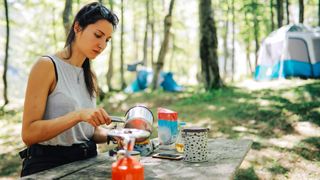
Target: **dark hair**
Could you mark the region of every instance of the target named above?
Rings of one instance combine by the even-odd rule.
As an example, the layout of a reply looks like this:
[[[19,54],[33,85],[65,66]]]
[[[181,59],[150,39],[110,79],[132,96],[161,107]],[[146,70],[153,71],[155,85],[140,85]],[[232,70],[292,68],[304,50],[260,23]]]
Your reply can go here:
[[[119,21],[117,16],[111,11],[101,4],[97,2],[93,2],[84,6],[84,7],[79,10],[75,17],[72,25],[69,32],[66,40],[65,47],[67,47],[69,52],[69,59],[72,55],[72,51],[71,46],[75,39],[75,35],[74,28],[75,23],[78,22],[83,31],[88,25],[96,23],[97,21],[102,19],[106,20],[111,23],[114,29],[115,29]],[[98,94],[98,90],[97,79],[93,72],[91,70],[90,66],[90,62],[88,58],[86,58],[82,66],[82,67],[84,71],[84,76],[87,89],[91,97]]]

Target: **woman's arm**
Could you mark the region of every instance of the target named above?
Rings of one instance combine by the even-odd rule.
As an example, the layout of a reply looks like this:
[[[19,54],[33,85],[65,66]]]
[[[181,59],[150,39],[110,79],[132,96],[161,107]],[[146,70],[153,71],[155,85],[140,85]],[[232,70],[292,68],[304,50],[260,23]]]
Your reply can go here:
[[[93,139],[96,143],[103,143],[107,142],[107,138],[108,132],[109,130],[105,128],[101,127],[97,127],[94,132]]]
[[[81,121],[86,121],[95,127],[96,127],[102,124],[110,124],[111,121],[106,113],[103,109],[95,108],[97,109],[85,109],[68,113],[66,115],[58,117],[54,119],[48,120],[42,120],[46,105],[47,98],[50,93],[50,90],[53,90],[55,86],[55,75],[54,68],[53,64],[50,59],[45,58],[41,58],[34,66],[31,71],[29,77],[25,99],[23,116],[22,131],[22,138],[24,142],[27,146],[44,141],[51,139],[66,130],[72,127]]]
[[[25,97],[23,117],[22,130],[22,138],[26,145],[30,146],[31,145],[43,141],[48,140],[54,137],[60,133],[73,126],[80,121],[79,114],[75,113],[69,113],[64,116],[57,118],[53,120],[47,121],[42,120],[43,115],[45,110],[47,98],[53,85],[55,86],[55,79],[54,68],[53,64],[50,59],[44,58],[40,58],[36,64],[33,67],[30,73]]]

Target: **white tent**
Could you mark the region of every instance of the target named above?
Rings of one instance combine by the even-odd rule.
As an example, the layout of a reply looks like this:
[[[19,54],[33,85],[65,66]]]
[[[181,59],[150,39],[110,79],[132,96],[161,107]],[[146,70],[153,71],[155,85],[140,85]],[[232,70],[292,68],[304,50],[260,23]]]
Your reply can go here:
[[[310,78],[320,78],[320,33],[315,30],[300,24],[297,25],[290,25],[284,26],[277,30],[271,33],[263,42],[259,51],[258,62],[255,73],[255,80],[267,80],[279,78],[295,77]]]

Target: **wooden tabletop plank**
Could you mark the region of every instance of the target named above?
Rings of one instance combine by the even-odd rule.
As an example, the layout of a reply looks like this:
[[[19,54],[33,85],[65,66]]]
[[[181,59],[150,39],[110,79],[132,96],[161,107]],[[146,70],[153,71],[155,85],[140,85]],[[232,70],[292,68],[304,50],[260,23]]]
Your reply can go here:
[[[153,158],[151,157],[143,157],[140,162],[143,164],[145,173],[145,179],[232,179],[236,171],[240,165],[250,148],[252,143],[252,140],[238,140],[216,139],[211,139],[208,143],[209,153],[207,162],[195,163],[184,162],[183,160],[177,161]],[[108,153],[101,153],[97,157],[82,161],[75,162],[25,177],[24,179],[102,179],[111,179],[111,165],[113,161],[111,157],[108,156]]]

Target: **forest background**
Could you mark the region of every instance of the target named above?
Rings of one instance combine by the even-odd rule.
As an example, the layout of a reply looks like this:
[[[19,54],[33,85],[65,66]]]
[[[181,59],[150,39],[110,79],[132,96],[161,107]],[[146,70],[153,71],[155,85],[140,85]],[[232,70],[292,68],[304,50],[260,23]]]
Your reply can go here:
[[[155,113],[158,106],[165,106],[177,111],[188,123],[211,127],[212,131],[209,137],[222,138],[249,138],[254,140],[253,146],[235,178],[246,179],[293,178],[306,177],[310,179],[319,177],[320,168],[319,161],[320,155],[319,124],[319,81],[295,79],[260,83],[251,81],[257,62],[258,51],[261,43],[271,32],[284,25],[302,23],[306,26],[315,27],[320,26],[320,3],[316,0],[213,0],[135,0],[105,0],[100,2],[115,12],[121,21],[108,47],[92,64],[98,78],[102,94],[97,103],[115,114],[122,114],[131,106],[137,103],[147,104]],[[0,176],[11,178],[17,177],[21,167],[17,152],[24,147],[20,138],[21,122],[24,94],[28,76],[32,66],[40,56],[51,54],[64,47],[66,32],[76,12],[85,4],[92,1],[76,0],[55,1],[45,0],[5,0],[0,3],[0,73],[2,77],[0,81],[0,105],[6,105],[1,107],[0,126],[4,130],[0,135]],[[142,61],[147,68],[159,71],[172,72],[177,83],[185,87],[185,91],[178,93],[169,93],[152,86],[143,92],[134,94],[123,93],[123,89],[136,78],[136,73],[125,70],[127,65]],[[207,57],[200,53],[204,48],[213,51],[214,57]],[[203,46],[203,39],[210,41],[209,46]],[[197,107],[192,105],[197,102]],[[101,146],[101,151],[106,150]]]

